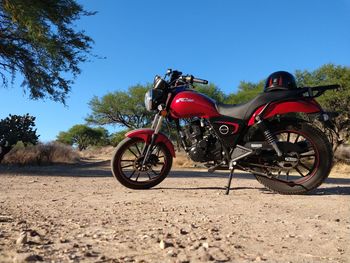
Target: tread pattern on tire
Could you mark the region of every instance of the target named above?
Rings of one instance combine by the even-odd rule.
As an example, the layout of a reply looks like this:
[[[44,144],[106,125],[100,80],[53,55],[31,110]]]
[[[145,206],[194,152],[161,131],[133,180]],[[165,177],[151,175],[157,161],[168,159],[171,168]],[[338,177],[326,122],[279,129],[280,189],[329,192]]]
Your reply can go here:
[[[315,147],[318,147],[319,155],[322,160],[319,160],[320,164],[318,170],[315,175],[306,182],[305,185],[289,186],[286,184],[263,176],[255,175],[256,179],[263,185],[267,188],[275,192],[280,194],[289,195],[304,194],[313,190],[320,186],[325,180],[328,176],[332,167],[333,153],[332,149],[328,140],[324,134],[320,130],[305,122],[295,121],[297,122],[286,121],[281,122],[275,122],[270,125],[273,134],[279,130],[285,130],[291,128],[295,130],[300,130],[313,140],[315,144]]]
[[[123,185],[128,188],[133,189],[148,189],[153,187],[157,185],[163,181],[167,176],[171,169],[172,165],[172,156],[168,148],[164,144],[160,144],[159,147],[162,147],[163,152],[166,156],[167,160],[166,166],[165,166],[161,176],[158,177],[154,180],[142,183],[140,182],[134,182],[129,180],[119,173],[117,163],[119,158],[121,158],[122,154],[127,146],[140,139],[136,138],[126,138],[119,143],[115,150],[113,157],[111,161],[111,168],[113,176]]]

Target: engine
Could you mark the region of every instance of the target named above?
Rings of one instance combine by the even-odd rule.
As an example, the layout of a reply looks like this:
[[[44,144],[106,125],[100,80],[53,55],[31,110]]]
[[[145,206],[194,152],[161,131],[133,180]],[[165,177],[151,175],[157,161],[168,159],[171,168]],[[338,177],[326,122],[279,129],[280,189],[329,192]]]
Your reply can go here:
[[[188,151],[188,154],[191,159],[196,162],[204,162],[220,160],[222,159],[222,147],[220,142],[214,133],[210,130],[210,126],[205,124],[206,123],[201,123],[201,120],[197,119],[192,121],[186,126],[185,125],[184,131],[186,139],[186,143]]]

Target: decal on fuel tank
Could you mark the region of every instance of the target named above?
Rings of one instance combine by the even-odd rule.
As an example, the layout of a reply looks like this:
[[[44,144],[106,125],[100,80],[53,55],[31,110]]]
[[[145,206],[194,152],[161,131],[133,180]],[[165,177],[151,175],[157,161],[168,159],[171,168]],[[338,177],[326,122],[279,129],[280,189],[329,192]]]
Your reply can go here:
[[[178,98],[180,99],[176,99],[176,103],[183,102],[194,102],[194,100],[189,98]]]

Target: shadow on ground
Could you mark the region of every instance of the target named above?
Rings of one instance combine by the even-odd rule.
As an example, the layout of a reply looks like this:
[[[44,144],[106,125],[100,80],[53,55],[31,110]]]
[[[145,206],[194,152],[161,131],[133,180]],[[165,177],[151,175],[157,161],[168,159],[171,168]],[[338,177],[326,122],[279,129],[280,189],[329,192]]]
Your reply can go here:
[[[109,166],[111,161],[100,161],[98,162],[84,162],[77,164],[67,164],[63,165],[59,164],[58,165],[36,166],[27,166],[23,167],[13,166],[8,166],[0,165],[0,174],[28,175],[33,176],[49,176],[84,177],[108,177],[112,176]]]
[[[69,165],[36,166],[26,167],[12,167],[0,165],[0,175],[33,176],[48,176],[71,177],[111,177],[112,175],[110,168],[110,161],[92,162]],[[326,183],[340,186],[321,187],[312,192],[311,195],[350,195],[350,186],[343,186],[346,185],[350,185],[350,178],[327,178]],[[177,170],[169,172],[169,178],[228,178],[228,172],[220,171],[222,172],[210,173],[202,170],[198,171],[188,170]],[[156,187],[155,190],[164,189],[195,190],[205,189],[208,190],[224,190],[224,187],[196,187],[166,188]],[[253,180],[255,178],[252,174],[244,173],[235,173],[234,178]],[[232,190],[247,189],[258,189],[263,190],[260,188],[246,187],[244,188],[232,188]]]

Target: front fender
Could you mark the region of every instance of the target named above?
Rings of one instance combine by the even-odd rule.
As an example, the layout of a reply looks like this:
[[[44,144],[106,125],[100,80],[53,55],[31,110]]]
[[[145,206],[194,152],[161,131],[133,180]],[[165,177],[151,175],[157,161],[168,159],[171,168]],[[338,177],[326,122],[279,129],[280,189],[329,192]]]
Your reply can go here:
[[[299,100],[297,101],[292,101],[276,102],[269,105],[263,115],[263,119],[267,119],[272,117],[276,115],[281,115],[293,112],[306,113],[314,113],[321,112],[322,110],[321,106],[314,100]],[[250,126],[254,125],[255,121],[255,117],[262,111],[265,106],[266,105],[263,105],[256,110],[249,120],[248,125],[249,126]]]
[[[144,140],[145,142],[149,144],[151,141],[152,134],[154,133],[154,130],[149,128],[143,128],[139,129],[133,130],[125,134],[125,137],[134,138],[140,138]],[[174,147],[172,143],[164,133],[159,132],[156,139],[155,143],[164,143],[165,145],[169,150],[172,156],[175,157],[175,151]]]

